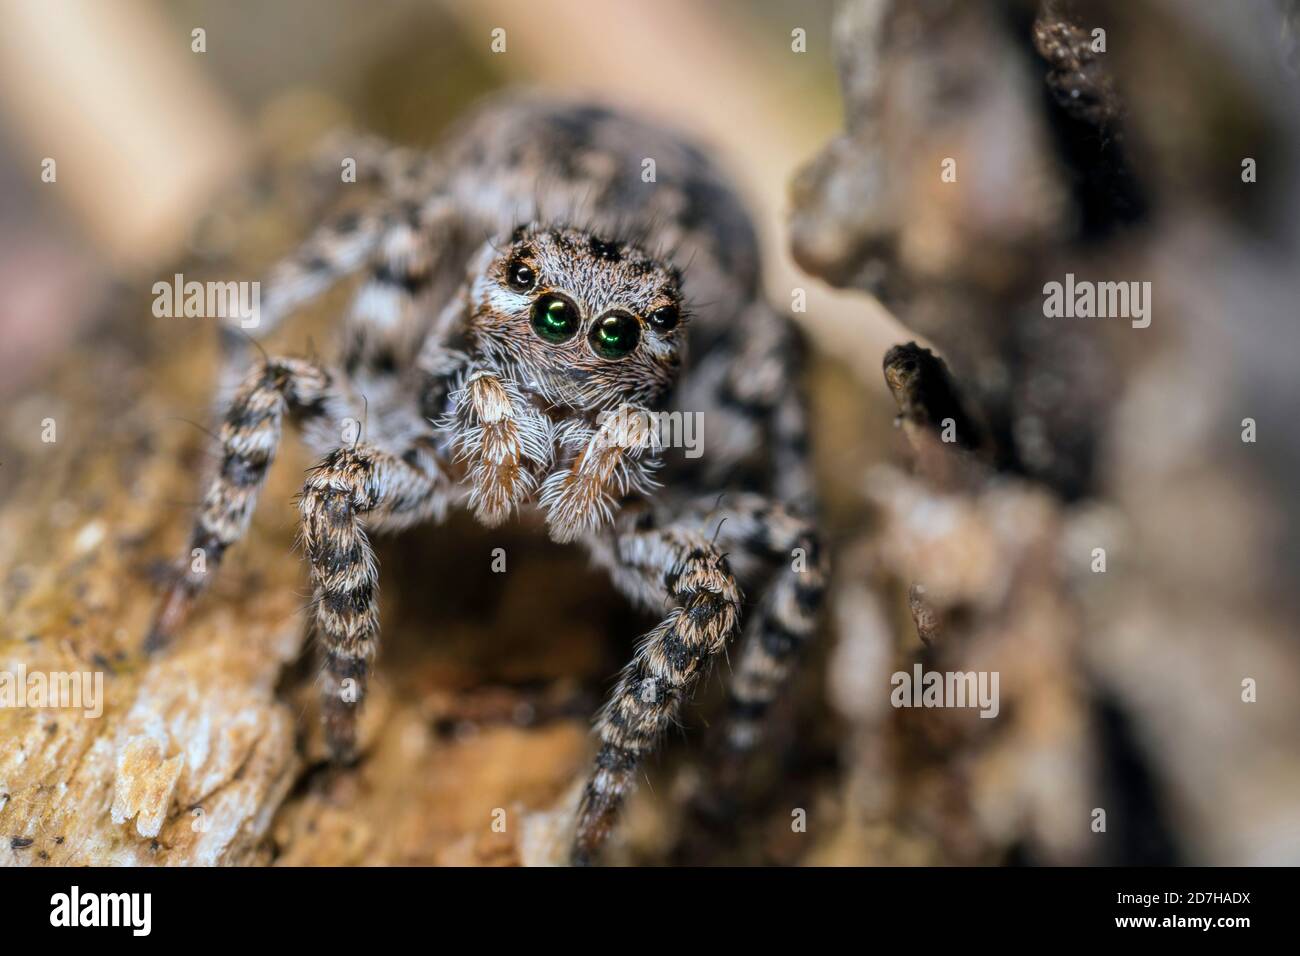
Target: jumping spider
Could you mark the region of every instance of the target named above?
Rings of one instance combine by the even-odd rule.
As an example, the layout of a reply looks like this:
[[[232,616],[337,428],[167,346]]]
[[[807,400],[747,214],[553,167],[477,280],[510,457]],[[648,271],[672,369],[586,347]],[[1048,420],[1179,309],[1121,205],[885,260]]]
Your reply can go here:
[[[586,863],[598,851],[638,770],[713,659],[741,629],[742,585],[759,598],[748,607],[744,646],[731,668],[730,705],[718,744],[731,762],[760,744],[763,714],[788,681],[796,654],[813,631],[827,573],[813,523],[803,400],[796,384],[802,347],[793,325],[761,301],[755,233],[738,199],[703,152],[674,135],[603,108],[514,95],[477,110],[433,156],[384,153],[357,159],[380,183],[382,198],[374,207],[337,216],[271,272],[262,298],[261,331],[347,274],[368,269],[345,323],[341,358],[332,366],[297,357],[267,357],[242,379],[220,427],[221,460],[195,520],[189,547],[205,549],[209,572],[244,533],[288,415],[320,458],[300,496],[301,534],[315,596],[309,625],[323,651],[323,717],[328,746],[337,760],[356,759],[357,696],[364,690],[378,645],[377,565],[367,534],[442,519],[453,504],[465,506],[490,528],[513,514],[541,517],[556,541],[581,541],[627,597],[665,617],[640,641],[595,723],[601,744],[577,821],[573,858]],[[669,460],[646,411],[702,412],[704,456]],[[212,575],[185,571],[166,595],[147,643],[157,649],[173,634]],[[340,441],[340,421],[368,421],[363,441]],[[249,364],[242,337],[222,334],[233,363]]]

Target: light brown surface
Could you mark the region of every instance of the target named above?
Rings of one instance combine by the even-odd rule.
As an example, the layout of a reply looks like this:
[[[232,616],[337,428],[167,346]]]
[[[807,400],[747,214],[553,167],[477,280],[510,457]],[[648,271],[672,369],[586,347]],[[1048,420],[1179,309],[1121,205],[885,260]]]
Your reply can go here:
[[[374,751],[359,771],[322,769],[310,663],[303,678],[285,677],[285,668],[304,654],[296,611],[302,602],[301,565],[292,549],[295,487],[305,463],[290,441],[274,470],[248,541],[233,550],[212,591],[174,645],[150,660],[138,648],[157,598],[160,567],[181,543],[206,435],[172,415],[177,407],[201,410],[210,367],[207,330],[177,330],[144,364],[102,342],[47,381],[47,390],[12,407],[3,422],[8,493],[0,518],[0,567],[4,568],[0,668],[11,672],[90,671],[104,674],[104,713],[28,708],[0,710],[0,835],[33,843],[0,850],[0,862],[216,864],[264,862],[347,863],[520,862],[527,812],[551,807],[584,772],[589,758],[585,703],[571,706],[571,683],[550,683],[546,691],[514,690],[518,682],[585,674],[602,664],[586,630],[571,631],[579,645],[549,634],[548,606],[534,607],[527,594],[504,600],[487,628],[474,612],[429,631],[393,624],[364,732]],[[390,612],[413,587],[389,579],[385,603]],[[496,580],[498,591],[529,586],[528,570]],[[537,863],[566,848],[559,838],[529,851]],[[40,421],[56,418],[56,443],[42,444]],[[505,810],[505,834],[491,829],[497,808]],[[465,562],[453,545],[442,564]],[[478,651],[462,652],[465,639],[479,641]],[[527,549],[507,539],[521,563]],[[479,545],[485,572],[491,547]]]

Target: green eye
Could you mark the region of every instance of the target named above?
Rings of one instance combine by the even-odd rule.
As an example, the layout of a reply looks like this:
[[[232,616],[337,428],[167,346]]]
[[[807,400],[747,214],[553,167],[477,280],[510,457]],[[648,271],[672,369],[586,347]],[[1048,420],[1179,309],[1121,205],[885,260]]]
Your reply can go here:
[[[579,313],[575,305],[567,299],[553,294],[547,294],[538,298],[532,307],[532,324],[534,329],[541,338],[553,343],[561,343],[571,338],[578,330],[580,323]]]
[[[637,346],[640,336],[640,327],[638,321],[628,313],[614,312],[601,317],[593,324],[589,337],[591,345],[596,354],[606,359],[620,359],[630,354]]]

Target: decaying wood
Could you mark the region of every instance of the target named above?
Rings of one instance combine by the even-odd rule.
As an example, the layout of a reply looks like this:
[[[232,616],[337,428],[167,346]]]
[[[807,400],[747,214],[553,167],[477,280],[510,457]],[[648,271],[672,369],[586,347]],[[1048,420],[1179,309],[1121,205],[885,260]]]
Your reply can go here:
[[[491,545],[460,525],[397,546],[414,550],[391,563],[412,573],[387,580],[385,616],[394,620],[385,656],[392,662],[368,708],[365,731],[372,752],[358,771],[326,769],[316,728],[313,658],[304,650],[298,614],[305,592],[295,538],[293,499],[307,463],[290,440],[275,468],[248,541],[233,552],[208,598],[174,646],[151,658],[140,649],[148,620],[184,535],[211,439],[202,431],[214,369],[213,330],[189,320],[154,320],[139,296],[114,306],[115,317],[5,415],[2,465],[6,490],[0,525],[4,612],[0,621],[0,672],[103,674],[102,716],[79,709],[0,708],[0,859],[7,863],[81,864],[397,863],[548,861],[577,796],[567,792],[589,761],[587,721],[592,705],[575,692],[576,682],[610,670],[596,624],[567,613],[582,599],[550,581],[555,572],[571,587],[601,590],[576,554],[547,555],[543,576],[529,570],[530,538],[517,531],[500,539],[517,571],[491,575]],[[427,576],[448,580],[458,609],[400,612]],[[472,600],[452,569],[481,564]],[[581,601],[604,615],[611,602]]]
[[[877,681],[896,665],[919,659],[941,670],[1001,670],[1003,714],[985,725],[945,711],[925,716],[862,705],[871,680],[832,680],[833,702],[852,725],[844,747],[847,837],[877,862],[916,860],[918,846],[880,838],[901,826],[945,861],[1294,863],[1300,661],[1294,638],[1295,432],[1288,423],[1297,377],[1278,352],[1296,353],[1297,76],[1277,38],[1288,36],[1283,5],[1254,7],[1250,17],[1216,4],[922,3],[858,0],[845,4],[836,31],[846,91],[846,130],[799,177],[792,228],[796,259],[833,283],[877,290],[902,322],[937,345],[995,441],[998,475],[954,485],[936,434],[912,438],[913,469],[877,468],[865,480],[871,527],[844,555],[836,662],[873,665]],[[1070,273],[1082,279],[1150,282],[1151,323],[1047,316],[1044,284]],[[918,582],[927,598],[920,615],[892,612]],[[1273,175],[1247,182],[1243,162],[1268,154]],[[917,647],[936,614],[945,624],[932,648]],[[1243,441],[1248,417],[1271,436]],[[1099,27],[1109,44],[1094,51]]]

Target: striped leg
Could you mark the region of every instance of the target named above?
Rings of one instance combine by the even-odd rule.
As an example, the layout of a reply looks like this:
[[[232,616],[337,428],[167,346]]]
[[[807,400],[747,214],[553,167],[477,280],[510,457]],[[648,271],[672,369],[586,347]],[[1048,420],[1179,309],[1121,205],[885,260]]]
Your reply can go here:
[[[325,292],[337,282],[363,267],[383,234],[386,218],[383,214],[354,212],[342,214],[325,223],[300,247],[273,267],[263,282],[256,327],[245,332],[232,322],[221,326],[222,365],[217,395],[226,396],[238,383],[249,363],[250,349],[249,334],[261,337],[271,334],[286,316]]]
[[[815,505],[814,484],[809,461],[805,395],[799,375],[806,347],[800,330],[760,300],[751,304],[744,320],[745,337],[703,357],[683,383],[675,405],[685,411],[707,409],[704,440],[708,455],[701,462],[707,471],[702,487],[721,488],[750,485],[754,471],[769,477],[774,498],[811,511]]]
[[[273,331],[287,314],[327,291],[333,284],[362,267],[380,239],[386,220],[381,213],[347,212],[330,219],[293,253],[272,267],[265,283],[267,289],[262,299],[258,330],[261,335]]]
[[[725,517],[718,532],[719,546],[734,553],[745,551],[774,569],[757,611],[748,621],[729,689],[729,711],[722,726],[723,770],[734,774],[740,763],[762,740],[764,719],[772,703],[782,694],[795,672],[800,651],[812,636],[823,600],[828,571],[818,533],[811,523],[782,506],[769,503],[760,497],[741,495],[735,507],[715,512],[715,523]]]
[[[436,173],[436,162],[431,155],[416,149],[395,144],[375,134],[357,130],[345,130],[329,135],[313,152],[311,163],[313,175],[330,184],[329,194],[337,192],[343,160],[353,160],[358,184],[374,186],[389,195],[412,195],[427,191]]]
[[[424,203],[408,202],[399,205],[375,246],[369,265],[369,274],[359,288],[346,323],[343,365],[350,375],[362,369],[382,374],[391,373],[406,361],[406,357],[417,352],[428,330],[421,299],[437,278],[441,252],[454,242],[455,218],[449,203],[436,199]]]
[[[280,442],[284,415],[288,410],[304,420],[328,415],[331,400],[342,406],[327,370],[303,359],[277,357],[262,364],[246,377],[225,415],[219,436],[223,457],[217,472],[212,478],[194,524],[183,571],[165,597],[146,642],[146,650],[153,651],[165,644],[185,617],[195,598],[206,586],[226,552],[247,530],[259,491]]]
[[[455,225],[449,202],[437,197],[422,201],[394,201],[378,211],[346,211],[323,224],[303,245],[272,268],[263,285],[256,336],[270,335],[287,315],[329,290],[335,283],[369,266],[371,275],[358,292],[349,323],[344,362],[351,374],[362,361],[389,372],[412,347],[418,332],[412,319],[413,301],[432,279],[435,264],[431,251],[436,243],[447,241]],[[233,376],[248,363],[248,337],[231,325],[223,326],[223,388],[234,384]]]
[[[745,343],[741,356],[731,364],[719,390],[719,404],[736,416],[745,417],[765,430],[767,467],[773,477],[771,500],[755,494],[726,496],[727,507],[713,513],[720,547],[769,567],[771,576],[756,613],[750,617],[730,689],[730,711],[721,731],[722,760],[718,766],[723,783],[738,772],[742,759],[760,742],[764,715],[792,677],[799,651],[813,631],[826,583],[827,569],[815,524],[802,516],[815,510],[814,484],[809,461],[805,400],[798,376],[806,346],[798,329],[760,302],[753,305],[753,320],[758,331]]]
[[[410,455],[399,458],[370,445],[333,451],[309,475],[301,496],[302,539],[311,568],[315,629],[323,651],[322,715],[328,747],[334,759],[347,762],[356,758],[356,721],[379,638],[378,567],[365,528],[400,528],[441,515],[446,506],[447,484],[444,476],[433,468],[431,459]]]
[[[604,545],[593,543],[597,559],[608,563],[616,583],[652,607],[665,596],[674,604],[664,621],[643,638],[632,661],[622,671],[611,697],[597,718],[596,727],[601,743],[593,774],[587,786],[577,824],[573,854],[574,863],[589,864],[605,839],[626,794],[631,790],[640,761],[656,748],[664,730],[677,719],[682,704],[713,657],[726,647],[739,627],[741,594],[724,555],[712,546],[697,521],[661,530],[628,528]]]

